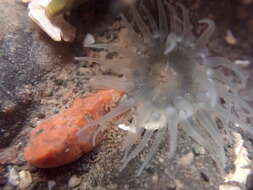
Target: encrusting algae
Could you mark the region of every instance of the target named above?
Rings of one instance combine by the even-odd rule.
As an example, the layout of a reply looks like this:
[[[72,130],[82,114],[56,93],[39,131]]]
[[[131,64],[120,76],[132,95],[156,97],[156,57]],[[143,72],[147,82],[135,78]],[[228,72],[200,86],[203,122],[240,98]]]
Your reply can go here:
[[[151,1],[156,4],[158,15],[157,20],[146,7],[143,0],[138,5],[138,9],[131,4],[131,18],[120,15],[129,35],[128,47],[121,47],[114,44],[86,44],[86,48],[101,49],[118,53],[120,61],[108,61],[102,58],[78,57],[77,60],[96,62],[106,69],[118,74],[117,76],[107,75],[97,76],[91,80],[92,86],[97,89],[114,89],[126,92],[126,95],[122,97],[118,106],[99,119],[89,122],[87,127],[99,126],[94,136],[94,140],[97,134],[107,128],[106,122],[131,109],[134,114],[132,122],[124,143],[124,156],[122,169],[145,148],[148,143],[152,144],[138,173],[139,176],[159,147],[163,138],[168,134],[170,150],[168,154],[169,158],[173,158],[176,152],[178,132],[178,128],[184,130],[187,135],[203,146],[207,150],[222,174],[226,165],[226,157],[224,149],[225,143],[219,130],[217,121],[220,120],[230,140],[229,131],[235,128],[240,128],[245,132],[253,135],[252,121],[253,109],[240,95],[240,90],[245,87],[247,80],[247,75],[226,58],[210,55],[207,44],[215,28],[214,22],[209,19],[200,20],[199,23],[207,26],[206,30],[199,36],[195,36],[192,31],[193,27],[190,21],[189,12],[180,2],[173,5],[164,0]],[[82,143],[84,132],[82,129],[76,133]],[[146,16],[142,17],[138,10]],[[136,139],[141,139],[137,143]]]
[[[104,115],[109,110],[108,105],[114,105],[124,93],[113,90],[103,90],[89,95],[85,97],[76,98],[72,105],[67,109],[60,113],[44,121],[31,131],[30,139],[28,144],[25,148],[24,155],[26,160],[33,165],[40,168],[49,168],[61,166],[67,164],[76,160],[86,153],[92,150],[95,146],[101,142],[103,136],[103,132],[98,135],[93,143],[92,140],[93,135],[96,131],[97,127],[88,128],[87,125],[89,121],[98,119]],[[76,133],[81,129],[86,133],[82,137],[82,142],[80,143],[76,137]]]

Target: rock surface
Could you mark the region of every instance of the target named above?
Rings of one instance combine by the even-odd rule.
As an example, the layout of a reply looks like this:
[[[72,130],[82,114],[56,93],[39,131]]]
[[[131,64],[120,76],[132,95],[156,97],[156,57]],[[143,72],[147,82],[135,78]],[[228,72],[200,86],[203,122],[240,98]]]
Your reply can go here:
[[[69,21],[77,28],[78,33],[76,41],[72,44],[56,43],[51,41],[48,36],[38,29],[28,17],[26,6],[17,0],[0,0],[0,100],[0,155],[8,155],[11,149],[11,155],[20,155],[29,138],[30,131],[41,121],[65,110],[75,98],[84,95],[91,91],[88,80],[103,72],[97,64],[86,65],[85,63],[78,63],[74,62],[74,56],[88,55],[92,53],[98,56],[103,52],[96,51],[92,52],[83,49],[82,45],[85,34],[89,33],[93,35],[97,41],[116,41],[123,37],[121,22],[117,19],[113,19],[105,13],[108,8],[107,1],[96,1],[77,10],[69,17]],[[69,189],[68,182],[72,175],[77,175],[82,179],[79,188],[88,190],[95,189],[125,190],[142,189],[172,190],[177,189],[195,190],[200,189],[217,190],[220,184],[224,182],[208,153],[195,155],[190,165],[186,167],[175,168],[177,161],[192,150],[195,143],[190,138],[185,138],[184,133],[180,131],[177,155],[175,160],[167,160],[168,147],[165,141],[159,152],[140,177],[135,177],[136,170],[144,156],[140,155],[130,163],[124,171],[119,173],[118,169],[121,164],[122,155],[120,150],[123,137],[125,133],[116,128],[111,128],[105,134],[105,139],[97,148],[83,156],[76,162],[59,168],[47,169],[39,169],[32,167],[21,159],[4,159],[0,166],[0,189],[16,189],[8,183],[9,165],[14,166],[19,171],[25,170],[30,172],[32,177],[32,183],[29,188],[39,190],[50,189]],[[192,22],[196,23],[200,19],[208,17],[213,19],[217,24],[216,33],[209,45],[211,53],[224,56],[234,60],[251,60],[253,47],[252,28],[252,3],[242,5],[240,0],[230,1],[181,0],[191,11]],[[233,47],[226,43],[224,38],[229,28],[238,41]],[[229,145],[225,147],[229,160],[228,164],[233,162],[232,150]],[[245,141],[249,146],[248,150],[252,150],[252,144],[245,137]]]
[[[0,29],[1,27],[0,36],[0,137],[1,135],[0,149],[8,146],[21,130],[25,120],[28,116],[29,112],[29,107],[33,99],[33,94],[35,91],[36,86],[45,74],[54,67],[55,64],[62,62],[63,57],[68,57],[69,53],[61,55],[56,52],[59,49],[67,51],[67,49],[60,44],[55,47],[56,44],[50,42],[47,36],[39,33],[34,24],[30,20],[27,15],[27,10],[25,5],[20,2],[13,0],[1,0],[0,5],[1,10],[0,19]]]

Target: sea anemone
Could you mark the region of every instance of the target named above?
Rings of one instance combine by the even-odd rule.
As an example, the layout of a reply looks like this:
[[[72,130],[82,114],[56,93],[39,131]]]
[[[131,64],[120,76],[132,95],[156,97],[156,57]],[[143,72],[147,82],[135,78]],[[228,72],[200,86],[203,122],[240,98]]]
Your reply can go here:
[[[117,53],[119,58],[115,61],[101,58],[83,57],[75,58],[79,60],[99,63],[104,68],[118,75],[102,75],[91,79],[91,83],[94,88],[111,88],[126,92],[120,103],[100,120],[90,122],[89,126],[101,125],[95,135],[107,128],[106,122],[131,109],[134,114],[124,145],[125,154],[123,160],[123,168],[144,149],[149,142],[152,144],[138,173],[139,176],[145,167],[159,147],[164,135],[169,135],[169,158],[173,158],[176,151],[178,132],[179,127],[188,135],[207,150],[219,169],[223,172],[226,165],[226,157],[224,149],[225,143],[220,131],[217,120],[222,121],[222,126],[228,136],[231,129],[237,127],[253,135],[253,129],[250,122],[253,115],[253,110],[247,102],[240,97],[240,90],[244,88],[247,81],[247,75],[226,58],[210,55],[207,44],[215,28],[214,21],[207,19],[199,20],[200,24],[207,25],[205,30],[199,37],[193,34],[188,11],[181,3],[177,3],[173,6],[165,0],[155,0],[158,14],[158,18],[154,17],[141,0],[137,10],[134,5],[130,5],[132,18],[121,15],[124,25],[128,31],[129,37],[128,47],[120,47],[114,44],[85,44],[87,48],[101,49]],[[82,130],[77,134],[81,142],[82,136]],[[169,11],[170,18],[166,17]]]

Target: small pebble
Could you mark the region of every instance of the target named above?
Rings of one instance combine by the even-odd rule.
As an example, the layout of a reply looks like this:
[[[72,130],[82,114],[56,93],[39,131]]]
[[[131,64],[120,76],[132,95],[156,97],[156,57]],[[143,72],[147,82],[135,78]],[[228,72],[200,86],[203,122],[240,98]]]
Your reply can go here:
[[[19,176],[20,180],[19,187],[21,190],[25,189],[30,186],[31,182],[32,184],[32,179],[31,175],[29,171],[28,171],[23,170],[19,172]]]
[[[225,37],[225,41],[230,45],[236,45],[237,44],[237,40],[232,33],[231,30],[228,29]]]
[[[58,108],[54,108],[53,111],[54,115],[55,114],[59,113],[59,109]]]
[[[190,152],[186,154],[179,159],[178,164],[185,167],[190,165],[193,160],[194,156],[192,152]]]
[[[52,180],[48,181],[48,190],[52,190],[53,188],[56,184],[56,182]]]
[[[87,33],[84,39],[83,44],[84,47],[88,45],[94,44],[95,43],[95,39],[93,35],[89,33]]]
[[[162,163],[164,163],[164,159],[163,158],[159,158],[159,162]]]
[[[251,62],[250,60],[237,60],[236,59],[235,64],[244,66],[248,66],[252,63]]]
[[[152,176],[152,181],[153,183],[157,183],[159,178],[157,174],[156,174]]]
[[[11,168],[9,172],[8,181],[8,183],[14,186],[15,186],[19,185],[20,181],[18,173],[15,168]]]
[[[206,152],[203,146],[202,146],[198,144],[197,144],[193,147],[193,151],[195,155],[204,155]]]
[[[21,149],[23,145],[23,144],[24,143],[20,142],[16,145],[16,149]]]
[[[223,184],[225,185],[221,185],[219,188],[219,190],[241,190],[240,187],[227,184]]]
[[[81,178],[76,176],[77,175],[73,175],[69,180],[68,182],[68,186],[71,188],[75,187],[79,185],[80,185],[81,181]]]
[[[91,72],[89,68],[82,67],[78,69],[78,71],[77,75],[81,76],[86,75],[92,74],[91,73]]]

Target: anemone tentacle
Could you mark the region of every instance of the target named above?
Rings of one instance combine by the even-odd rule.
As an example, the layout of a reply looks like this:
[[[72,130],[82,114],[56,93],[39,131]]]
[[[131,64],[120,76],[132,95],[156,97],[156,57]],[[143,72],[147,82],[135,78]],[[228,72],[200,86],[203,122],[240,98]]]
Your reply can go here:
[[[178,137],[178,128],[182,128],[188,136],[203,146],[207,150],[219,169],[223,174],[226,163],[226,157],[224,149],[225,143],[224,138],[220,131],[218,121],[220,121],[230,140],[229,131],[238,126],[244,131],[253,135],[253,128],[248,120],[253,121],[253,109],[245,100],[240,97],[240,90],[247,85],[248,76],[229,60],[223,57],[211,56],[206,46],[215,28],[214,21],[207,19],[200,20],[199,23],[207,25],[207,29],[198,37],[193,35],[189,12],[182,4],[178,3],[174,6],[164,0],[155,0],[158,11],[157,22],[142,0],[140,7],[147,18],[147,24],[135,7],[130,8],[133,13],[131,22],[122,14],[122,21],[129,33],[129,40],[131,47],[127,48],[108,44],[93,44],[86,47],[96,48],[119,53],[121,57],[117,60],[121,62],[119,72],[123,77],[115,79],[110,76],[98,77],[93,80],[93,86],[100,87],[116,88],[125,91],[127,95],[122,103],[98,121],[91,121],[90,125],[100,125],[97,134],[106,128],[106,122],[128,110],[134,113],[133,119],[126,136],[123,148],[125,152],[122,162],[122,170],[133,159],[144,150],[147,144],[151,144],[151,147],[137,174],[140,175],[143,170],[159,147],[165,134],[169,139],[169,148],[168,156],[171,160],[176,153]],[[117,71],[116,62],[109,63],[98,58],[77,58],[80,60],[93,61],[98,63],[104,68]],[[230,71],[231,76],[225,75],[224,70]],[[181,14],[176,13],[179,7]],[[79,135],[81,140],[82,133],[80,131]],[[166,16],[169,11],[170,18]]]

